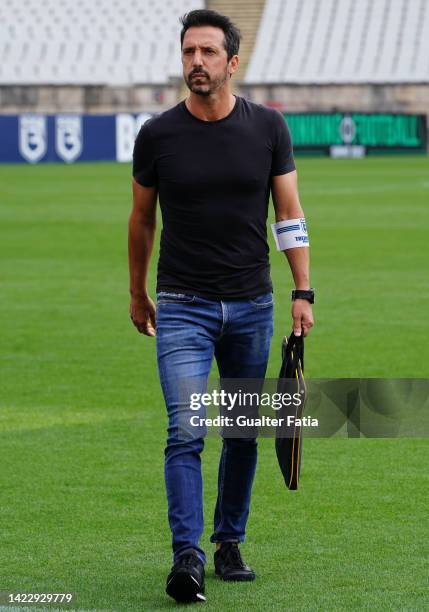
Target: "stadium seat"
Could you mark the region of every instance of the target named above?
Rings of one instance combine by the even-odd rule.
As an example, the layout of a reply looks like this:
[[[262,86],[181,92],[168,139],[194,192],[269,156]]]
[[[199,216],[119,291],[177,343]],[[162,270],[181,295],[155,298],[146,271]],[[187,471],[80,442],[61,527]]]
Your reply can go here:
[[[429,82],[429,0],[315,0],[266,0],[253,52],[246,73],[245,82],[249,84],[270,83],[313,84],[322,83],[409,83]]]
[[[129,85],[141,83],[154,84],[168,83],[171,77],[180,77],[181,71],[179,36],[180,30],[179,17],[190,10],[204,7],[204,0],[43,0],[3,0],[0,6],[0,84],[5,85],[24,84]]]

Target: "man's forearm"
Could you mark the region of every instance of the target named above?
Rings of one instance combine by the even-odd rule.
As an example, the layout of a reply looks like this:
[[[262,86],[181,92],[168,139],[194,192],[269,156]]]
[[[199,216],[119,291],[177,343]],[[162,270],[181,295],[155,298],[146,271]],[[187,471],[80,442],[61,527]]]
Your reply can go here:
[[[145,222],[131,214],[129,221],[128,246],[129,269],[130,281],[130,292],[133,297],[145,297],[147,294],[147,281],[150,259],[153,247],[156,226],[156,222]]]
[[[292,248],[284,251],[289,263],[295,284],[295,288],[305,290],[310,288],[309,257],[309,247],[301,247],[299,248]]]

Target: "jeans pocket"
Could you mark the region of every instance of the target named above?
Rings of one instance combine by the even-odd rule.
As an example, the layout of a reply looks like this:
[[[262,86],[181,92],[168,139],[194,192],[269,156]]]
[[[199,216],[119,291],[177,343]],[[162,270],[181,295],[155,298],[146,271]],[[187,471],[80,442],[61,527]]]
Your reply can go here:
[[[256,297],[249,300],[252,305],[253,306],[258,309],[271,307],[274,304],[273,295],[270,291],[269,293],[262,294]]]
[[[186,304],[191,303],[195,300],[195,296],[181,293],[169,292],[162,291],[157,293],[157,304]]]

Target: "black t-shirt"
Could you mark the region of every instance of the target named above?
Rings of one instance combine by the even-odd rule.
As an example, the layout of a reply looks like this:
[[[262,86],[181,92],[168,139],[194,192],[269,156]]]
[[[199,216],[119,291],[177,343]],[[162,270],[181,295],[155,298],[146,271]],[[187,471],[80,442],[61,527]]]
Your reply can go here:
[[[283,116],[276,110],[252,103],[237,95],[235,106],[229,115],[217,121],[203,121],[191,114],[183,102],[151,119],[142,126],[135,143],[133,158],[133,177],[142,186],[157,186],[163,222],[158,267],[157,291],[174,291],[193,294],[212,299],[230,299],[251,298],[272,290],[266,229],[271,177],[295,170],[290,134]]]

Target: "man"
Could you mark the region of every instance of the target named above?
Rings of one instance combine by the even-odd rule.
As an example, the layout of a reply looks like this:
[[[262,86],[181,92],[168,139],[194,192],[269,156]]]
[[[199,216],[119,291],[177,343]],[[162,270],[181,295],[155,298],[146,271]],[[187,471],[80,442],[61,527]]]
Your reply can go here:
[[[167,579],[167,593],[180,602],[204,601],[204,566],[206,558],[199,541],[203,528],[203,504],[200,456],[204,443],[203,434],[187,438],[180,434],[180,426],[190,409],[180,401],[180,382],[187,379],[196,380],[203,391],[215,356],[221,378],[264,378],[273,328],[273,304],[266,231],[269,194],[271,189],[276,213],[276,239],[279,250],[285,250],[298,291],[292,306],[294,333],[306,335],[313,323],[309,289],[309,260],[304,215],[298,199],[296,174],[288,129],[280,113],[231,94],[230,78],[237,69],[240,33],[228,18],[210,10],[195,10],[184,16],[181,31],[183,75],[190,92],[186,100],[144,124],[136,139],[133,163],[133,207],[129,222],[130,317],[140,333],[156,337],[159,374],[169,418],[167,445],[165,451],[165,476],[174,558],[174,565]],[[223,438],[213,532],[215,572],[223,580],[254,581],[254,571],[244,563],[238,545],[244,540],[257,457],[257,444],[255,438],[231,439]],[[147,275],[155,234],[156,202],[159,197],[163,221],[158,267],[157,308],[147,292]]]

